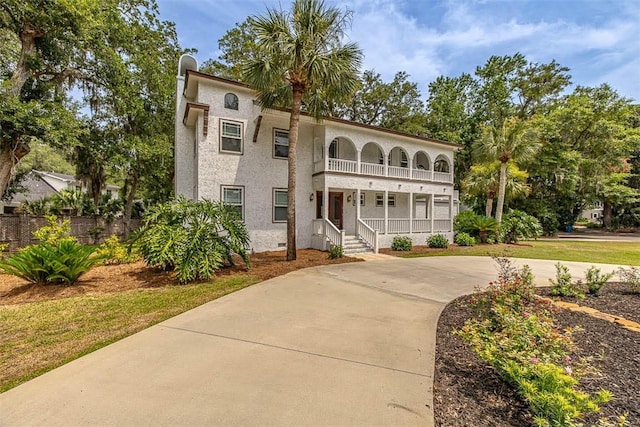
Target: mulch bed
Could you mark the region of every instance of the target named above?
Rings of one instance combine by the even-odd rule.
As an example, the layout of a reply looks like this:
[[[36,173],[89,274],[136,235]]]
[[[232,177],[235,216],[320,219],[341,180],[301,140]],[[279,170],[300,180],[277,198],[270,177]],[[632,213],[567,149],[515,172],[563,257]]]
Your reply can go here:
[[[462,340],[451,332],[463,325],[466,319],[475,315],[469,304],[469,295],[457,299],[446,306],[442,313],[438,324],[434,384],[434,406],[436,426],[532,426],[532,416],[511,385],[504,383],[493,369],[480,360]],[[586,425],[590,426],[603,416],[615,417],[627,413],[629,426],[640,426],[640,338],[640,334],[629,331],[612,323],[583,314],[559,309],[556,316],[559,328],[581,326],[580,330],[574,332],[573,338],[578,348],[572,358],[588,357],[600,373],[581,378],[580,388],[591,393],[605,388],[614,394],[614,399],[601,407],[601,413],[585,418]],[[619,296],[611,286],[611,295],[599,301],[599,310],[607,312],[623,303],[627,296]]]
[[[25,303],[53,299],[66,298],[90,294],[116,293],[130,290],[156,288],[179,284],[174,273],[162,271],[146,266],[143,261],[128,264],[101,266],[95,267],[88,272],[75,284],[70,286],[31,284],[19,278],[5,274],[0,274],[0,305]],[[238,257],[234,266],[228,266],[218,271],[215,277],[225,277],[233,275],[252,275],[264,280],[288,273],[302,268],[330,264],[336,264],[363,261],[357,258],[347,257],[335,259],[328,259],[328,253],[311,249],[297,250],[297,260],[289,262],[285,261],[285,251],[277,251],[257,253],[251,256],[251,269],[247,270],[242,260]]]

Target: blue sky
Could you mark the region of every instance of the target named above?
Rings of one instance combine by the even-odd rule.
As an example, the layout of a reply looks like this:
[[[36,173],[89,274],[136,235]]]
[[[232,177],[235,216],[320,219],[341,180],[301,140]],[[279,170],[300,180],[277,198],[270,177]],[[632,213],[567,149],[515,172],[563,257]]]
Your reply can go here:
[[[440,75],[457,76],[464,72],[472,73],[492,55],[508,55],[521,51],[530,61],[546,63],[554,59],[562,65],[570,68],[573,85],[593,86],[607,82],[623,96],[640,102],[640,0],[397,0],[324,0],[330,4],[353,11],[352,25],[347,34],[349,40],[357,42],[364,53],[364,69],[375,69],[387,82],[399,71],[408,71],[411,81],[418,83],[422,94],[426,96],[428,84]],[[250,15],[263,14],[268,7],[289,9],[290,0],[158,0],[161,18],[175,22],[182,47],[198,48],[198,62],[218,57],[218,40],[230,29]]]

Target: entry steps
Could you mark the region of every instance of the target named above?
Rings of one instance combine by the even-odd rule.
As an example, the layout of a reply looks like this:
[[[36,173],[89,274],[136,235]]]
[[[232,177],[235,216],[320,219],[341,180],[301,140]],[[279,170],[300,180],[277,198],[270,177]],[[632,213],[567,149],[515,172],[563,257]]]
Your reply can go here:
[[[373,249],[371,248],[359,238],[354,235],[345,235],[343,243],[343,253],[346,255],[352,254],[367,253],[372,253]]]

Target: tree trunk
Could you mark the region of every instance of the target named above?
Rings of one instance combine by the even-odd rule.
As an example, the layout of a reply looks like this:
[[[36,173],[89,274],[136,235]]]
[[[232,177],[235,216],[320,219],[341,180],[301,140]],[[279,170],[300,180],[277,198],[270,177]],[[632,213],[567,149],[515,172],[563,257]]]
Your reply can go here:
[[[12,177],[14,167],[15,167],[21,158],[28,154],[30,150],[28,145],[20,142],[16,143],[6,143],[0,144],[0,196],[4,195],[8,188]]]
[[[132,212],[132,208],[135,197],[137,190],[139,179],[136,173],[130,177],[131,181],[129,191],[126,198],[126,202],[124,211],[123,216],[123,240],[127,240],[129,236],[131,229],[130,225]]]
[[[24,23],[20,31],[19,36],[21,43],[21,49],[19,61],[11,78],[11,87],[10,94],[15,97],[19,96],[24,85],[30,76],[30,72],[27,65],[28,61],[36,54],[36,39],[43,36],[45,33],[28,22]]]
[[[496,214],[495,218],[498,223],[501,222],[504,204],[505,197],[506,183],[507,163],[502,161],[500,168],[499,188],[498,193],[498,198],[496,210]]]
[[[603,202],[603,226],[608,229],[612,227],[613,209],[613,207],[611,203],[605,199]]]
[[[293,91],[293,102],[290,115],[289,134],[288,169],[288,195],[287,218],[287,243],[286,260],[291,261],[296,260],[297,256],[296,237],[296,221],[295,204],[296,182],[296,172],[297,146],[299,134],[299,118],[303,92],[294,86]]]

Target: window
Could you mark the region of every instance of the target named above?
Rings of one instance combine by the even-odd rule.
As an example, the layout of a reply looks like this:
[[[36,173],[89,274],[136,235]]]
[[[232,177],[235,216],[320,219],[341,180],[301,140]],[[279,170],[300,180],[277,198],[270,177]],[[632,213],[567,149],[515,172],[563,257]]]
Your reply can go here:
[[[365,206],[365,193],[361,192],[360,195],[360,204],[361,206]]]
[[[274,189],[273,194],[273,222],[287,222],[287,211],[288,197],[288,193],[287,189]]]
[[[379,150],[378,163],[378,164],[383,165],[384,163],[384,156],[383,152]]]
[[[242,141],[243,129],[243,123],[222,120],[220,122],[220,151],[223,152],[242,154],[243,145]]]
[[[338,158],[338,141],[339,140],[335,139],[331,142],[329,149],[329,158],[335,159]]]
[[[238,104],[239,106],[238,98],[235,94],[231,93],[227,93],[224,98],[224,107],[227,109],[238,110]]]
[[[380,193],[376,193],[376,207],[383,207],[384,205],[384,194]]]
[[[395,206],[396,199],[395,194],[389,194],[388,196],[387,203],[388,201],[388,206],[392,207],[396,207]]]
[[[287,158],[289,149],[289,132],[285,130],[274,129],[274,152],[273,156],[276,158]]]
[[[244,187],[221,186],[222,200],[225,205],[235,210],[239,213],[241,218],[244,219]]]

